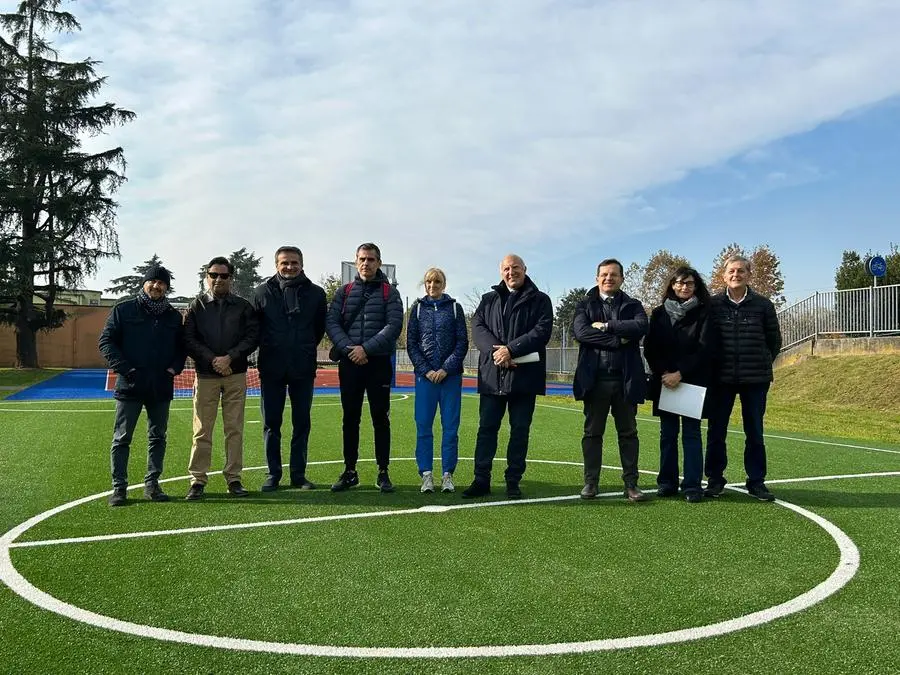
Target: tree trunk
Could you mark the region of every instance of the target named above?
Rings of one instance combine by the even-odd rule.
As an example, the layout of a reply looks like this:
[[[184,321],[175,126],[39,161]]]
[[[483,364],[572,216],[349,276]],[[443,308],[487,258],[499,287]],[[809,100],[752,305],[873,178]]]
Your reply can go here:
[[[27,315],[20,314],[17,318],[16,325],[16,368],[38,368],[38,357],[36,341],[36,332],[27,319]]]

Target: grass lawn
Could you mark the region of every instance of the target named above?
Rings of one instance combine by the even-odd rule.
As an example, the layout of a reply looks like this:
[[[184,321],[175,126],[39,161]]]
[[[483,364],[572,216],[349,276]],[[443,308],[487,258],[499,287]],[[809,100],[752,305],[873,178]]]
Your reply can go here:
[[[0,399],[3,399],[12,394],[23,389],[55,376],[64,371],[66,369],[30,369],[0,368]]]
[[[868,475],[900,471],[900,443],[867,441],[855,412],[845,415],[836,440],[811,417],[802,435],[773,423],[785,419],[773,391],[768,440],[770,486],[778,497],[834,524],[859,548],[861,566],[846,586],[804,610],[744,630],[672,644],[555,655],[391,659],[261,653],[171,642],[119,632],[95,625],[106,619],[164,630],[240,640],[353,648],[454,648],[582,643],[680,631],[732,620],[785,603],[826,581],[842,560],[836,540],[814,521],[778,504],[761,504],[736,491],[695,506],[673,497],[635,505],[622,499],[615,439],[610,430],[600,491],[611,495],[592,502],[581,502],[580,405],[566,398],[543,398],[536,410],[522,503],[502,504],[502,458],[495,463],[495,494],[472,503],[456,494],[420,495],[414,455],[413,398],[395,393],[392,407],[394,495],[376,492],[370,428],[364,420],[360,487],[334,495],[326,487],[340,472],[340,405],[336,396],[315,398],[309,474],[320,490],[258,493],[265,471],[246,469],[247,500],[228,497],[221,476],[213,476],[202,502],[184,502],[191,431],[190,400],[173,402],[164,477],[173,502],[149,504],[134,489],[130,506],[110,510],[102,495],[42,520],[0,551],[0,569],[9,574],[3,555],[35,588],[93,617],[93,624],[54,614],[0,585],[0,672],[359,673],[581,673],[692,672],[893,673],[900,671],[900,605],[892,591],[900,564],[900,475]],[[0,403],[0,532],[50,509],[109,489],[108,457],[113,401]],[[653,489],[659,424],[643,410],[640,415],[642,487]],[[257,399],[248,399],[244,465],[258,468],[264,463]],[[466,396],[460,432],[461,457],[471,458],[477,422],[477,397]],[[141,482],[147,436],[143,419],[135,435],[130,470],[133,485]],[[741,484],[740,434],[732,439],[728,478]],[[472,479],[472,461],[463,458],[455,475],[462,488]],[[216,438],[214,468],[222,468],[221,429]],[[860,476],[810,481],[821,476]]]

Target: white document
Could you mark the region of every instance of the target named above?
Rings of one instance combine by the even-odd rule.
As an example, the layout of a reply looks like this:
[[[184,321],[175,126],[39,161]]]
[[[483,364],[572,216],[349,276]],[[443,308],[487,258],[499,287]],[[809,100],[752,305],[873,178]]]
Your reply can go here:
[[[704,401],[707,389],[703,387],[681,382],[673,389],[662,386],[658,407],[662,410],[692,418],[701,419]]]
[[[538,352],[532,352],[512,359],[512,362],[518,364],[532,363],[540,361],[540,357]]]

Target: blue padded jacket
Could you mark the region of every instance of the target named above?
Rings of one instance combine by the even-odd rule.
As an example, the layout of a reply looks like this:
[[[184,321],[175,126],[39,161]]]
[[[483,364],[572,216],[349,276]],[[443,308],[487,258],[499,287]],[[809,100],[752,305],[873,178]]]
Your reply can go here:
[[[468,349],[468,338],[465,317],[461,306],[449,295],[444,294],[438,299],[433,299],[427,296],[417,300],[410,311],[407,327],[407,352],[413,365],[416,374],[423,376],[430,371],[443,369],[449,376],[463,373],[464,360]]]

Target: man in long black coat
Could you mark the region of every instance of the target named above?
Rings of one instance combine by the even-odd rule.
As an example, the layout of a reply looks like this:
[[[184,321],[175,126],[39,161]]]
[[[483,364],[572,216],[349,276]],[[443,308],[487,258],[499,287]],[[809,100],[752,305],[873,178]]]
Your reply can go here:
[[[476,443],[474,481],[462,494],[468,498],[489,494],[492,464],[497,449],[499,428],[508,407],[509,413],[510,435],[507,449],[506,492],[509,497],[518,498],[522,494],[519,484],[525,469],[530,429],[537,395],[544,395],[546,388],[546,346],[552,334],[553,318],[552,303],[548,295],[540,291],[526,273],[527,267],[518,255],[507,255],[500,264],[501,283],[483,296],[472,320],[472,337],[479,350],[478,388],[480,396],[479,412],[480,418]]]

